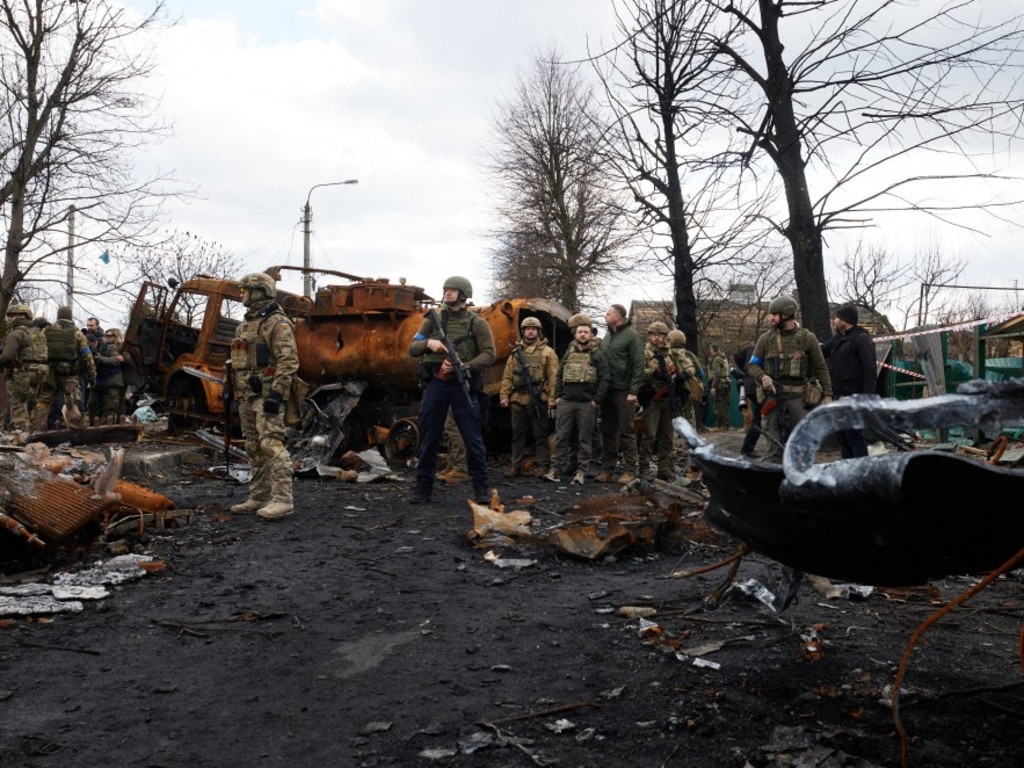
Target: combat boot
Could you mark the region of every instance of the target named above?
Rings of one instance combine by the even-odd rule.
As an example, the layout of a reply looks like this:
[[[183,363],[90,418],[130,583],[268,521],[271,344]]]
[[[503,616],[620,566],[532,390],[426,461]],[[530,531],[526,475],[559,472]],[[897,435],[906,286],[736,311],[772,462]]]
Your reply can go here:
[[[575,474],[571,482],[573,484],[579,485],[583,485],[585,481],[584,472],[582,469],[578,469]]]
[[[598,483],[606,483],[611,482],[611,472],[606,470],[602,470],[595,476],[594,481]]]
[[[476,504],[488,504],[490,500],[490,496],[486,484],[478,483],[473,483],[473,499]]]
[[[559,477],[558,473],[556,469],[552,468],[546,474],[542,475],[542,479],[552,482],[559,482]]]
[[[294,506],[291,502],[285,501],[272,501],[260,508],[256,513],[259,518],[266,520],[277,520],[292,515],[294,511]]]
[[[407,502],[411,504],[421,504],[430,503],[432,495],[432,485],[422,482],[417,482],[413,491],[407,498]]]
[[[618,478],[618,484],[623,485],[627,485],[633,482],[636,478],[635,474],[627,470]]]
[[[455,484],[467,479],[468,479],[468,474],[460,469],[452,469],[444,474],[443,481],[449,484]]]
[[[504,472],[504,478],[517,478],[523,474],[519,465],[512,465],[509,469]]]
[[[255,512],[265,506],[267,502],[264,500],[259,500],[250,498],[241,503],[231,506],[230,512],[234,514],[246,514]]]

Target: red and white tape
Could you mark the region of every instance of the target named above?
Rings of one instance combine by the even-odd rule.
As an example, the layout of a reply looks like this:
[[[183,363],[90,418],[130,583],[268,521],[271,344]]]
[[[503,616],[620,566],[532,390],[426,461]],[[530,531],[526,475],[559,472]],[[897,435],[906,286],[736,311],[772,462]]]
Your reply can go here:
[[[878,336],[873,338],[874,342],[888,341],[945,332],[951,332],[973,328],[982,325],[989,325],[1001,323],[1007,320],[1024,316],[1022,313],[1011,313],[1000,316],[965,322],[949,326],[937,327],[922,330],[902,332],[885,336]]]

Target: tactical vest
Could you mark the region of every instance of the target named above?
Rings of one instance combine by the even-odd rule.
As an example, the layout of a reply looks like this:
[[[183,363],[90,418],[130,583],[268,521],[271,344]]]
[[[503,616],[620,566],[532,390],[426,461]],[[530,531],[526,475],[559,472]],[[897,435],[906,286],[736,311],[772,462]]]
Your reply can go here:
[[[452,313],[443,309],[440,314],[441,325],[453,343],[460,359],[464,362],[470,360],[478,354],[476,338],[473,332],[474,322],[484,322],[476,313],[468,310]],[[428,350],[423,357],[423,362],[440,365],[448,355],[444,352],[434,352]],[[440,339],[441,337],[436,328],[432,328],[430,338]]]
[[[271,348],[265,341],[262,329],[266,323],[279,322],[281,318],[288,318],[275,303],[258,311],[254,317],[244,319],[237,328],[235,337],[231,346],[231,358],[232,368],[236,373],[258,371],[269,376],[273,375],[272,369],[275,362]]]
[[[583,383],[596,384],[598,380],[598,374],[596,366],[592,362],[592,351],[580,351],[573,347],[565,356],[562,376],[563,384],[574,384]]]
[[[770,331],[765,354],[765,362],[761,365],[769,375],[778,377],[784,384],[801,385],[808,379],[810,372],[810,358],[804,348],[808,332],[806,328],[799,328],[792,334],[780,333],[774,329]],[[778,359],[777,370],[773,360]]]
[[[27,329],[29,336],[28,346],[22,351],[22,363],[47,363],[48,359],[47,346],[47,340],[41,328],[31,327]]]
[[[63,376],[68,376],[76,373],[76,363],[78,355],[77,330],[73,327],[67,327],[62,324],[54,324],[47,327],[43,330],[46,339],[48,360],[55,374]]]
[[[546,381],[543,360],[543,351],[548,347],[538,342],[533,345],[532,351],[525,346],[522,347],[522,354],[528,372],[533,384],[539,395],[543,392]],[[513,351],[513,390],[525,389],[527,385],[522,373],[522,367],[519,362],[518,356]]]

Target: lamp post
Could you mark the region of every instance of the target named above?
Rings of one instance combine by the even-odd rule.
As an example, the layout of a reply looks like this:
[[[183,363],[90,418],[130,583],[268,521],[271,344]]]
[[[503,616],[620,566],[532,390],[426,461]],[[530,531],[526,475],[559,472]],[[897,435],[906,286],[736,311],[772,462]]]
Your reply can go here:
[[[310,200],[313,190],[320,187],[357,184],[359,179],[350,179],[342,181],[323,183],[312,186],[308,192],[306,201],[302,211],[303,230],[304,236],[303,289],[306,298],[311,297],[310,252],[311,223],[312,217]]]

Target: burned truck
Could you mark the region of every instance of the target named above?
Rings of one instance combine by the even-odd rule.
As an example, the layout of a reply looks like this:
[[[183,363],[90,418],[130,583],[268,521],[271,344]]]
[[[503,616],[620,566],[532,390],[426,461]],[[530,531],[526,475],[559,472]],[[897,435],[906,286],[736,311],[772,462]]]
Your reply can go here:
[[[300,363],[299,375],[310,388],[300,421],[289,440],[296,458],[305,464],[328,463],[345,451],[378,447],[391,463],[413,458],[419,447],[417,360],[408,355],[407,349],[427,310],[437,304],[422,288],[382,278],[370,279],[332,270],[313,270],[339,282],[318,287],[313,298],[278,290],[277,302],[294,322]],[[221,379],[236,328],[244,312],[238,282],[199,275],[180,284],[164,286],[149,281],[143,285],[133,307],[125,336],[125,349],[138,371],[137,391],[153,398],[178,430],[204,427],[220,431],[225,423]],[[473,309],[488,322],[494,336],[497,360],[484,374],[483,419],[489,446],[504,444],[510,424],[507,412],[496,406],[505,362],[518,338],[520,323],[527,317],[537,317],[549,342],[560,355],[572,340],[567,324],[570,310],[548,299],[514,298]],[[303,268],[279,266],[265,270],[279,280],[282,270]]]

